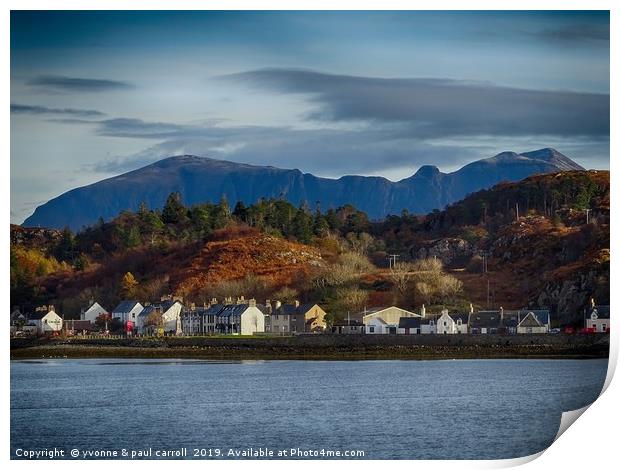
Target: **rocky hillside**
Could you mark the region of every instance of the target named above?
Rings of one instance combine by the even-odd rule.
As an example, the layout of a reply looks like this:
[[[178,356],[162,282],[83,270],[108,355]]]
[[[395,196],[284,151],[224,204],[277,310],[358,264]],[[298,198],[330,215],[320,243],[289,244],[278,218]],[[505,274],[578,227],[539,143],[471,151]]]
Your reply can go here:
[[[197,292],[206,286],[227,281],[246,279],[250,276],[256,276],[274,285],[285,285],[300,274],[313,268],[324,265],[319,252],[316,248],[287,241],[277,237],[256,232],[232,239],[206,242],[191,259],[187,268],[170,274],[171,285],[175,292]]]
[[[219,201],[224,195],[232,206],[241,201],[248,205],[264,198],[285,199],[297,206],[304,202],[313,205],[318,200],[323,208],[335,208],[350,204],[365,212],[372,219],[380,219],[389,214],[400,214],[404,208],[411,213],[424,214],[460,200],[468,194],[494,185],[502,181],[517,181],[534,174],[583,169],[579,165],[552,148],[525,153],[503,152],[494,157],[473,162],[452,173],[442,173],[436,166],[423,166],[411,177],[395,182],[379,177],[347,176],[337,179],[320,178],[300,171],[250,165],[185,155],[168,158],[140,169],[67,192],[36,208],[35,212],[25,220],[23,226],[59,228],[68,227],[74,230],[96,223],[100,217],[107,221],[126,210],[136,211],[142,202],[153,208],[162,208],[169,193],[179,192],[188,205]]]
[[[533,176],[519,183],[501,184],[487,191],[481,191],[439,213],[431,214],[422,221],[409,248],[412,257],[437,256],[463,281],[465,290],[477,305],[486,306],[488,297],[490,305],[495,307],[514,308],[525,306],[551,307],[555,315],[564,323],[581,321],[583,310],[593,296],[599,304],[609,304],[610,239],[609,234],[609,171],[587,171]]]

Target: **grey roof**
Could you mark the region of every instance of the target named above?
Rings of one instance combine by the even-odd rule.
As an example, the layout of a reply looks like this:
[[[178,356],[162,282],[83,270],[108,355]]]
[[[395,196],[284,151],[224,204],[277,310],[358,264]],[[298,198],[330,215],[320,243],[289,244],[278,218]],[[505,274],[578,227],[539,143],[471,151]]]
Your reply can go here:
[[[276,310],[275,314],[282,315],[304,314],[308,312],[310,309],[316,305],[316,303],[305,303],[298,306],[294,304],[283,304]]]
[[[467,324],[468,323],[470,314],[468,313],[452,313],[448,315],[456,322],[460,319],[463,324]]]
[[[31,320],[40,320],[45,317],[48,313],[51,313],[48,311],[37,311],[39,312],[34,312],[28,315],[28,319]]]
[[[135,300],[126,300],[120,302],[113,311],[112,313],[129,313],[139,302]]]
[[[200,311],[199,314],[204,315],[216,315],[224,308],[224,304],[214,304],[206,308],[203,307]]]
[[[471,328],[500,328],[500,311],[480,311],[474,313],[470,315],[470,324],[469,322]]]
[[[429,314],[422,317],[421,318],[421,325],[429,325],[431,320],[436,323],[438,319],[441,315],[433,314]]]
[[[249,304],[230,304],[224,306],[217,314],[218,317],[222,317],[239,316],[249,308]]]
[[[170,300],[166,300],[166,301],[154,303],[147,306],[142,310],[139,316],[145,316],[150,314],[158,309],[160,309],[163,314],[170,309],[175,303],[179,303],[181,302]]]
[[[265,315],[271,315],[270,310],[268,306],[260,304],[257,304],[256,307]]]
[[[590,316],[595,310],[598,317],[598,318],[603,319],[609,319],[610,317],[610,306],[608,305],[598,305],[591,309],[590,312]]]
[[[522,318],[523,318],[520,311],[506,310],[503,313],[503,317],[502,326],[506,328],[516,328],[519,324]]]
[[[399,323],[398,327],[401,328],[420,328],[421,322],[421,318],[419,317],[402,317],[399,319]]]

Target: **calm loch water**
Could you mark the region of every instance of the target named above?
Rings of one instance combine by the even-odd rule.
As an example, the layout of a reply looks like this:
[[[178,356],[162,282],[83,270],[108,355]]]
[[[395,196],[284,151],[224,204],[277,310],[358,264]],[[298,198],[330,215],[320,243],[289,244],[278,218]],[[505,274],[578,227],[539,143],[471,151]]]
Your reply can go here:
[[[608,360],[461,360],[439,361],[234,361],[223,362],[180,360],[65,359],[67,360],[11,361],[11,457],[15,459],[17,450],[62,449],[68,456],[71,449],[82,451],[147,451],[187,449],[187,458],[214,458],[251,449],[330,451],[362,450],[367,459],[487,459],[519,457],[541,451],[551,443],[557,432],[562,411],[580,408],[595,400],[603,386]]]

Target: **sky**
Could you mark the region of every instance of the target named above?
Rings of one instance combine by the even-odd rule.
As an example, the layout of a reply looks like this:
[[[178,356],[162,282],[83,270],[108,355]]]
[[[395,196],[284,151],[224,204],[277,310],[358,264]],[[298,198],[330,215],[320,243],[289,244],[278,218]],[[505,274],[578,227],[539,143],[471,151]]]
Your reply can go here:
[[[349,174],[380,175],[395,181],[412,175],[421,165],[435,165],[447,173],[472,161],[506,151],[524,152],[546,147],[553,147],[587,168],[609,169],[609,12],[432,11],[390,12],[183,12],[157,11],[11,12],[11,223],[21,223],[37,206],[69,190],[129,171],[172,155],[189,154],[253,164],[292,168],[330,178]]]

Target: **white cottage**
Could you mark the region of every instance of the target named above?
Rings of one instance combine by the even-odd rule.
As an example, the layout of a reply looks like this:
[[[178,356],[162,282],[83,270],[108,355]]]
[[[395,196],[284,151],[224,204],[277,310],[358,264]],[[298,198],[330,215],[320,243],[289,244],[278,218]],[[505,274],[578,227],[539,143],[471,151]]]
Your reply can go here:
[[[449,314],[447,310],[444,309],[436,320],[436,334],[466,334],[468,331],[469,312],[465,314],[461,313],[457,313]]]
[[[82,309],[82,311],[80,316],[80,320],[90,321],[93,325],[98,317],[102,315],[108,315],[108,311],[98,303],[93,300],[92,299],[87,309]]]
[[[588,316],[586,318],[586,323],[585,327],[599,333],[610,332],[610,305],[595,305],[593,298],[591,301],[591,305]]]
[[[63,320],[55,311],[53,306],[50,306],[44,309],[40,308],[36,312],[29,316],[29,323],[37,328],[37,334],[57,333],[61,331],[63,326]]]
[[[524,310],[519,312],[520,321],[517,327],[517,334],[531,334],[548,333],[550,329],[550,316],[548,310]]]

